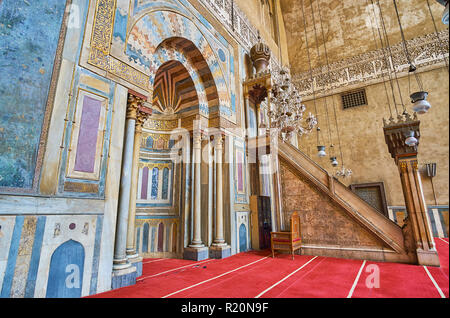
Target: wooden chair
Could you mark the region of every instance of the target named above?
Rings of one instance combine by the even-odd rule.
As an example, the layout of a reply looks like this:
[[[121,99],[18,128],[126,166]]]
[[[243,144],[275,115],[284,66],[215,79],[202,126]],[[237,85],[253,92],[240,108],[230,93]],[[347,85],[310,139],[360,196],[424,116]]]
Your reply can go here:
[[[274,257],[274,250],[289,250],[292,254],[292,259],[294,259],[294,251],[301,248],[300,223],[300,219],[297,212],[294,212],[291,217],[291,228],[290,232],[285,231],[281,232],[271,232],[271,243],[272,257]]]

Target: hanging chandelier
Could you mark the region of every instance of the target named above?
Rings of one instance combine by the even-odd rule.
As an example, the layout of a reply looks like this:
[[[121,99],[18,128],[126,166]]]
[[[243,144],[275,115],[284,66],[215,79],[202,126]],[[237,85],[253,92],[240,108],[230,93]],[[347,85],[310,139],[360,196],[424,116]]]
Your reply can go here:
[[[283,67],[279,72],[274,74],[273,79],[274,83],[272,87],[271,110],[267,113],[271,120],[271,127],[279,130],[282,141],[288,141],[295,134],[302,135],[310,133],[317,124],[317,118],[310,113],[305,119],[304,115],[306,108],[302,101],[299,91],[293,84],[288,70]]]
[[[344,165],[342,165],[342,166],[338,171],[337,169],[336,175],[337,177],[341,177],[345,178],[346,177],[350,177],[352,174],[352,170],[344,167]]]
[[[289,69],[283,66],[281,47],[279,47],[280,64],[281,68],[279,72],[270,71],[268,68],[271,56],[269,47],[263,41],[258,31],[257,42],[251,49],[250,56],[255,68],[256,73],[249,81],[254,89],[257,86],[255,81],[261,80],[262,82],[269,75],[271,79],[271,91],[263,94],[264,98],[270,95],[269,108],[267,114],[270,120],[270,129],[277,129],[280,137],[284,142],[289,141],[296,134],[302,135],[309,133],[317,124],[317,118],[311,114],[306,118],[303,117],[307,107],[301,103],[301,97],[298,90],[291,81]]]

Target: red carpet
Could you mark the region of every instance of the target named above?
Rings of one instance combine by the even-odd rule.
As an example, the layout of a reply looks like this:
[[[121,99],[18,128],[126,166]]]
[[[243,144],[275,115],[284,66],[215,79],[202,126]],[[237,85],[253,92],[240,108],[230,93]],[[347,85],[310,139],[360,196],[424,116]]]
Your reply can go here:
[[[275,281],[280,280],[291,272],[304,264],[313,257],[310,256],[300,257],[293,262],[290,255],[277,255],[275,259],[270,258],[222,277],[193,288],[174,295],[175,297],[184,298],[206,298],[212,296],[219,298],[251,298],[258,294],[263,290],[267,289]],[[245,286],[245,288],[236,288],[236,286]]]
[[[442,267],[429,267],[392,263],[387,263],[298,255],[292,260],[289,254],[277,254],[273,260],[268,251],[255,251],[237,254],[222,260],[206,260],[199,262],[177,259],[146,259],[143,263],[143,274],[135,285],[91,296],[95,298],[219,298],[335,298],[434,298],[449,297],[449,252],[448,239],[443,239],[435,239]]]
[[[357,260],[352,260],[318,257],[306,267],[266,293],[261,297],[272,298],[343,298],[347,296],[357,275],[363,261]]]

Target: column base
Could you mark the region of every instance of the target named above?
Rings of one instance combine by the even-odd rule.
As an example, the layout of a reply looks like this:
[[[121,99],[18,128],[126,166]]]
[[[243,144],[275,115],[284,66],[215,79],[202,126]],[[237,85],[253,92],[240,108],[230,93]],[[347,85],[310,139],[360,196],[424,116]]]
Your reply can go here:
[[[132,266],[130,266],[127,268],[118,270],[114,270],[112,274],[111,287],[113,289],[129,286],[136,284],[136,280],[137,276],[136,267]]]
[[[231,246],[225,244],[223,245],[212,245],[209,249],[209,254],[210,258],[217,259],[222,259],[231,256]]]
[[[135,255],[131,255],[127,256],[128,260],[129,263],[136,268],[136,276],[138,277],[142,276],[143,264],[142,262],[143,260],[144,259],[137,254],[133,254]]]
[[[417,260],[419,265],[431,266],[435,266],[439,267],[440,265],[439,257],[438,256],[437,251],[429,251],[417,250],[416,252],[417,256]]]
[[[200,248],[194,247],[188,247],[184,249],[183,256],[184,259],[198,261],[204,260],[209,258],[209,249],[206,247],[198,247]]]
[[[113,262],[113,271],[124,270],[130,267],[131,266],[126,257],[123,259],[114,259]]]

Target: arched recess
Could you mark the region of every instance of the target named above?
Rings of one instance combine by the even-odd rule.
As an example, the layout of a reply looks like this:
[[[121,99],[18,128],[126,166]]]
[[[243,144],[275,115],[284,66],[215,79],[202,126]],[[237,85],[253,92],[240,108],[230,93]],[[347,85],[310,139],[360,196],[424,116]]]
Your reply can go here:
[[[247,229],[245,225],[243,224],[241,224],[239,228],[239,252],[246,252],[247,250]]]
[[[154,64],[159,66],[155,73],[150,75],[150,85],[153,85],[152,89],[154,93],[160,83],[160,75],[164,69],[176,66],[180,69],[182,68],[177,62],[183,66],[190,78],[191,82],[195,88],[198,100],[198,112],[206,115],[212,113],[217,112],[221,103],[220,93],[213,75],[206,61],[197,47],[191,41],[184,38],[175,37],[167,39],[161,43],[155,53],[157,60]]]
[[[58,247],[54,252],[51,257],[46,295],[47,298],[81,298],[84,267],[85,253],[84,248],[82,244],[73,240],[69,240]]]
[[[179,61],[172,60],[163,64],[156,73],[152,99],[153,109],[162,114],[170,115],[188,110],[194,108],[199,108],[199,100],[196,87],[189,73],[186,69]]]
[[[183,64],[188,71],[199,92],[205,91],[205,96],[199,96],[200,106],[204,107],[206,101],[208,107],[207,114],[212,107],[212,112],[221,107],[231,108],[230,90],[224,76],[224,72],[214,51],[204,35],[191,20],[184,16],[170,11],[155,11],[147,14],[142,17],[131,27],[126,40],[126,52],[132,62],[144,69],[146,73],[150,75],[150,91],[152,91],[155,80],[156,73],[163,64],[171,60],[176,60]],[[217,96],[208,98],[207,90],[212,86],[217,92]],[[202,84],[204,88],[200,89]]]

